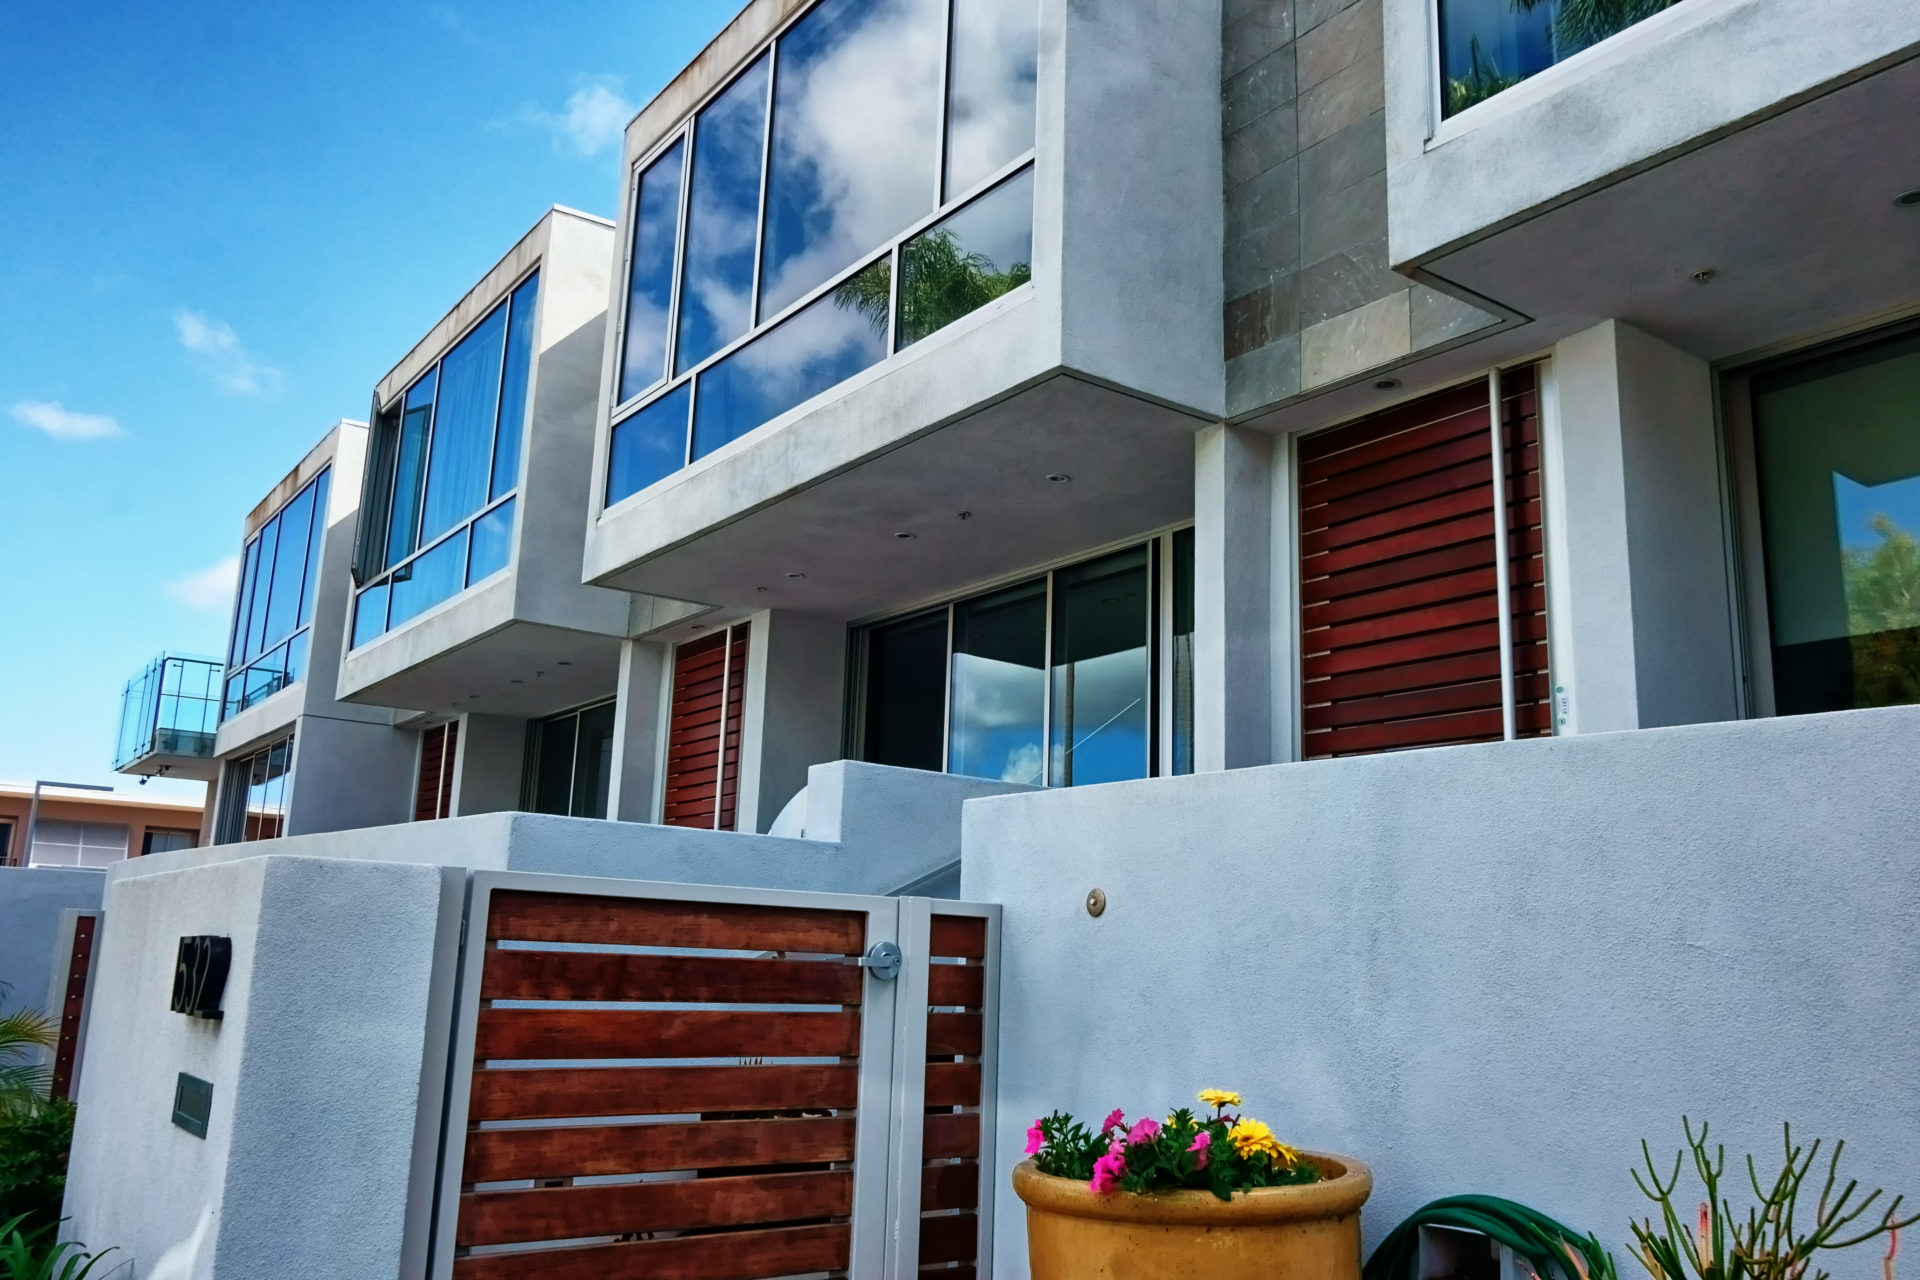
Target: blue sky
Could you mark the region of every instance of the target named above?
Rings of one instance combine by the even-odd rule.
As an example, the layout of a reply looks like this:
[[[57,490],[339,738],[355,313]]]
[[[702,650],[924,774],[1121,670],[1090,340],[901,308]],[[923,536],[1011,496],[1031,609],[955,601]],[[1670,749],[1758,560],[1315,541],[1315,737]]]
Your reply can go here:
[[[228,623],[232,568],[244,515],[338,417],[364,418],[373,384],[552,203],[612,216],[619,186],[619,128],[732,17],[736,0],[623,0],[619,3],[262,5],[189,3],[0,6],[0,494],[0,778],[132,783],[110,771],[121,684],[160,650],[219,653]],[[198,785],[153,785],[193,796]]]

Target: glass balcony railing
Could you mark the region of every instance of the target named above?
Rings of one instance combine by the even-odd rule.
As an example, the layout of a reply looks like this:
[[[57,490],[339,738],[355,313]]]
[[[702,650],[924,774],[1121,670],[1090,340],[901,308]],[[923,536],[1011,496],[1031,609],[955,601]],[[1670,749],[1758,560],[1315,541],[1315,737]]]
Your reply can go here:
[[[1443,118],[1452,116],[1681,1],[1677,0],[1435,0],[1438,6],[1440,112]]]
[[[220,716],[223,664],[211,658],[164,654],[149,665],[125,685],[114,765],[117,772],[147,772],[135,766],[152,757],[211,759]]]

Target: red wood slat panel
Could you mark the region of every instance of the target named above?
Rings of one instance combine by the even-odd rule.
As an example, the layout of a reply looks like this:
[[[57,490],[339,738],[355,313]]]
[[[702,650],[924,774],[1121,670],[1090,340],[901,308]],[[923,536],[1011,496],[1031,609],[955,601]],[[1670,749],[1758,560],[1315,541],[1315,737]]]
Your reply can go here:
[[[1500,675],[1498,649],[1489,648],[1481,651],[1404,666],[1357,672],[1310,683],[1306,691],[1309,703],[1325,703],[1354,698],[1369,698],[1396,692],[1439,687],[1456,682],[1498,679]],[[1527,653],[1545,646],[1522,647],[1518,652]],[[1518,669],[1527,670],[1523,662]]]
[[[921,1186],[921,1207],[923,1211],[978,1208],[980,1171],[977,1163],[958,1163],[928,1164],[922,1169]]]
[[[431,820],[439,816],[442,775],[442,762],[446,741],[446,726],[436,726],[423,731],[420,741],[420,760],[416,780],[415,821]]]
[[[1303,436],[1297,450],[1308,482],[1349,469],[1352,462],[1413,451],[1428,446],[1433,439],[1444,438],[1449,430],[1455,435],[1477,432],[1484,435],[1486,398],[1484,385],[1472,384],[1411,401],[1349,425]]]
[[[980,1134],[981,1116],[975,1112],[941,1112],[927,1115],[923,1129],[923,1157],[929,1159],[952,1158],[977,1159],[981,1151]]]
[[[727,633],[722,632],[678,646],[675,652],[664,785],[663,823],[674,825],[713,828],[718,797],[717,769],[718,738],[723,730],[724,675],[728,654]]]
[[[1475,541],[1362,568],[1350,568],[1336,575],[1304,578],[1301,589],[1303,607],[1443,575],[1470,571],[1476,568],[1493,569],[1494,559],[1487,546]],[[1537,529],[1523,532],[1510,543],[1515,555],[1540,553],[1540,535]]]
[[[855,1120],[850,1116],[750,1120],[473,1130],[468,1133],[462,1179],[466,1184],[512,1180],[621,1175],[682,1170],[851,1161],[854,1153]]]
[[[1309,494],[1315,505],[1303,508],[1302,532],[1346,525],[1370,517],[1388,513],[1413,502],[1426,501],[1492,484],[1486,451],[1470,437],[1456,443],[1454,447],[1467,456],[1420,475],[1369,489],[1345,498],[1333,499],[1317,494]]]
[[[63,1099],[70,1098],[83,1023],[97,916],[80,916],[75,918],[75,929],[70,953],[50,1090],[51,1096]]]
[[[788,1223],[848,1215],[851,1208],[852,1174],[848,1169],[666,1181],[463,1193],[455,1241],[460,1246],[519,1243],[637,1232]],[[724,1237],[714,1244],[724,1248]]]
[[[551,1068],[475,1070],[470,1105],[470,1120],[549,1119],[606,1116],[843,1109],[857,1105],[858,1068],[851,1064],[772,1065],[768,1066]],[[956,1072],[972,1071],[970,1091],[964,1075],[944,1081],[940,1105],[976,1105],[979,1100],[979,1070],[974,1064],[952,1064]]]
[[[930,1107],[978,1106],[981,1100],[981,1071],[978,1063],[970,1062],[929,1064],[925,1078],[925,1104]]]
[[[936,915],[931,919],[930,954],[937,957],[983,960],[986,953],[986,921],[985,917]]]
[[[718,1010],[624,1011],[490,1008],[480,1010],[475,1043],[475,1060],[716,1057],[792,1057],[855,1056],[859,1051],[859,1013],[823,1012],[751,1012]]]
[[[972,1056],[981,1054],[983,1042],[983,1015],[978,1012],[966,1013],[930,1013],[927,1020],[927,1052],[930,1056],[947,1057]]]
[[[921,1218],[919,1260],[922,1265],[934,1263],[967,1262],[975,1259],[977,1250],[978,1220],[972,1213]]]
[[[443,818],[451,815],[455,770],[458,757],[459,722],[450,722],[446,727],[446,734],[443,750],[438,815]]]
[[[796,961],[705,956],[666,956],[494,949],[486,957],[480,998],[527,1000],[773,1003],[860,1004],[863,991],[863,971],[852,963],[830,961]]]
[[[784,951],[853,956],[865,953],[865,916],[863,912],[499,890],[492,894],[487,921],[487,939],[613,945]]]
[[[1301,536],[1301,553],[1310,559],[1325,552],[1382,541],[1395,549],[1408,545],[1409,529],[1415,526],[1431,526],[1462,517],[1492,512],[1493,490],[1490,465],[1482,467],[1481,483],[1467,488],[1455,489],[1415,503],[1407,503],[1390,510],[1339,521]],[[1371,555],[1366,562],[1372,562],[1384,556]],[[1395,556],[1406,552],[1395,550]]]
[[[1371,753],[1417,746],[1445,745],[1500,740],[1504,731],[1504,718],[1496,697],[1494,704],[1485,710],[1429,718],[1333,730],[1309,735],[1306,739],[1308,755],[1314,756]]]
[[[1331,728],[1423,717],[1500,705],[1500,687],[1497,670],[1492,679],[1367,698],[1355,698],[1334,703],[1324,713],[1326,722]],[[1517,677],[1516,684],[1523,699],[1544,699],[1547,687],[1545,673],[1530,673]],[[1497,665],[1497,655],[1493,655],[1489,665]]]
[[[977,965],[936,964],[929,967],[929,1005],[933,1007],[980,1008],[984,998],[984,968]]]
[[[1353,498],[1475,459],[1486,460],[1488,455],[1483,420],[1462,420],[1462,432],[1452,439],[1433,443],[1426,449],[1377,462],[1324,480],[1302,482],[1302,507],[1314,507]]]
[[[628,1243],[458,1257],[452,1270],[457,1280],[622,1280],[749,1280],[845,1269],[850,1256],[850,1227],[846,1224],[823,1224]]]
[[[1482,511],[1427,525],[1415,516],[1403,532],[1323,552],[1302,560],[1303,578],[1342,573],[1354,569],[1382,564],[1462,544],[1473,544],[1479,551],[1478,563],[1493,562],[1493,515],[1490,499]]]
[[[1412,609],[1423,608],[1455,600],[1494,594],[1497,585],[1494,566],[1488,566],[1353,595],[1303,607],[1301,613],[1302,630],[1312,632],[1325,626]]]
[[[725,746],[722,755],[718,815],[716,825],[721,830],[735,830],[739,776],[739,744],[744,706],[744,691],[748,659],[749,625],[741,624],[731,629],[724,728]]]

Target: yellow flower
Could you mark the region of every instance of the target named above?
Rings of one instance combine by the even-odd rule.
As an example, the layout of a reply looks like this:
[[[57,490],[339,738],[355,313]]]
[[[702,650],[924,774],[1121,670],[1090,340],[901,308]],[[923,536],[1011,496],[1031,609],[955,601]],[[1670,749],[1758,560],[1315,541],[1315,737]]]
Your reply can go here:
[[[1198,1100],[1203,1104],[1218,1109],[1230,1106],[1237,1107],[1242,1105],[1242,1099],[1239,1093],[1215,1089],[1204,1089],[1198,1095]]]
[[[1264,1153],[1275,1164],[1291,1168],[1298,1165],[1301,1158],[1298,1151],[1278,1141],[1268,1125],[1253,1119],[1242,1119],[1230,1128],[1228,1136],[1238,1154],[1244,1159],[1255,1153]]]

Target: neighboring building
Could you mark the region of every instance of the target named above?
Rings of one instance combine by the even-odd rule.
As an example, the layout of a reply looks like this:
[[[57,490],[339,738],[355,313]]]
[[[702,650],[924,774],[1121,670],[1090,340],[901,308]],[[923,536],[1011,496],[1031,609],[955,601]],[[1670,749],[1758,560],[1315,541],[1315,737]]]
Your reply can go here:
[[[195,847],[202,844],[203,807],[200,803],[168,800],[133,792],[63,787],[56,783],[42,784],[35,810],[33,783],[0,782],[0,866],[104,867],[128,858]]]

